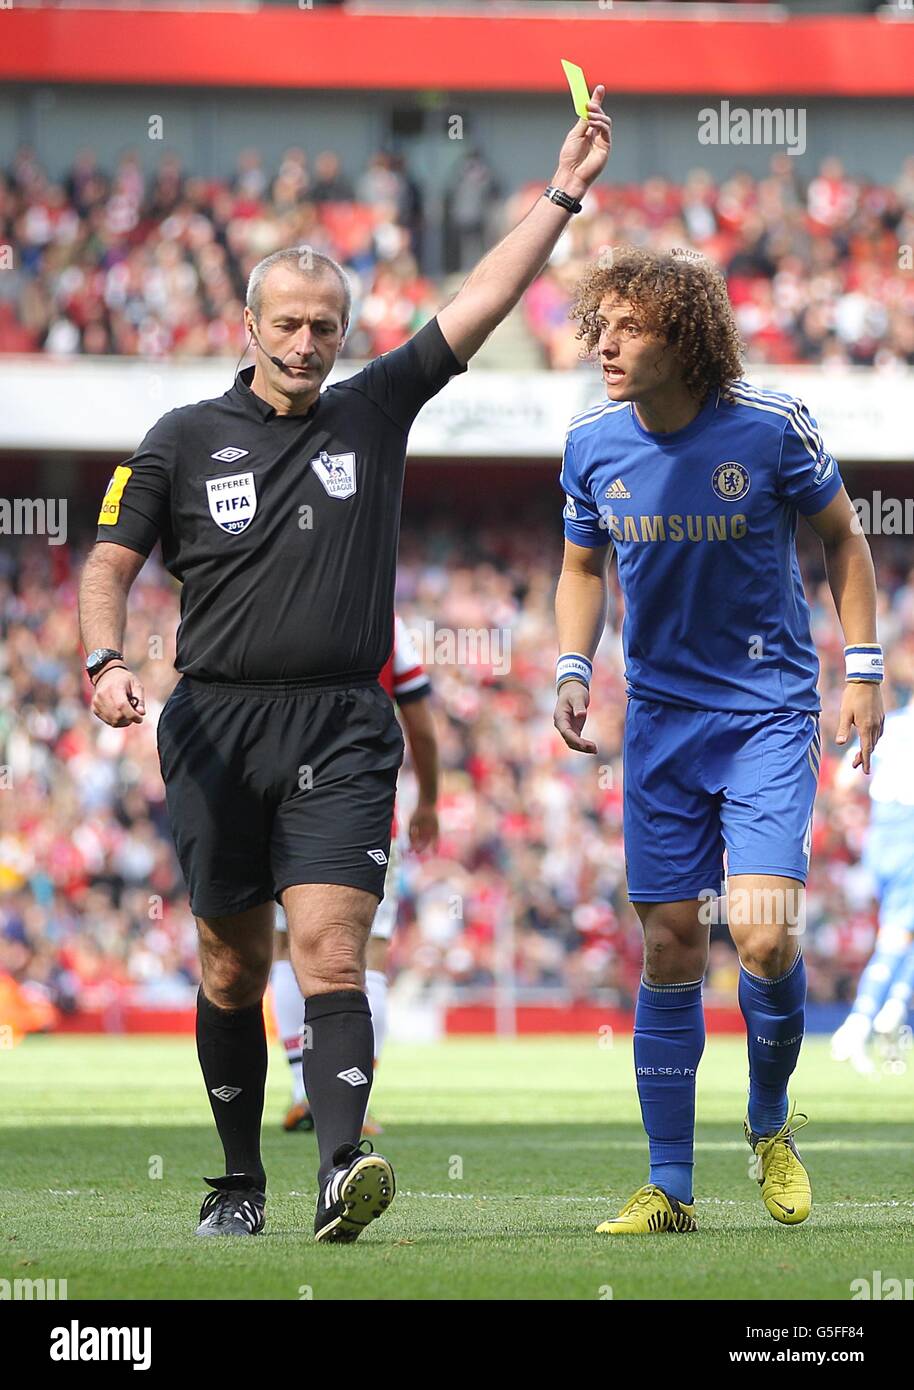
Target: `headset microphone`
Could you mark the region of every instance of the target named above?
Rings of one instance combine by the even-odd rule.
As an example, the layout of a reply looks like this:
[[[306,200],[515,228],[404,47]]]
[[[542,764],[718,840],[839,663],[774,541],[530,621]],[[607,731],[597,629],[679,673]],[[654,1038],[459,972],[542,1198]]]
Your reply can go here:
[[[276,366],[281,369],[285,369],[286,363],[278,357],[272,355],[267,352],[254,330],[252,325],[249,330],[251,336],[265,356]]]

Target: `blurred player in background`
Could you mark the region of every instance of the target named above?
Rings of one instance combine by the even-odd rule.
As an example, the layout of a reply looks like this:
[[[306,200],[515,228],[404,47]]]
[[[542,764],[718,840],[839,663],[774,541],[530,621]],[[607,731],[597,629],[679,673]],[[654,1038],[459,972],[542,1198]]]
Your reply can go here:
[[[593,659],[605,622],[605,548],[612,539],[626,612],[623,634],[628,695],[624,749],[624,836],[629,895],[645,930],[644,970],[635,1013],[634,1056],[640,1104],[650,1152],[650,1179],[600,1231],[613,1235],[695,1230],[693,1182],[695,1083],[704,1044],[702,984],[708,961],[709,921],[702,909],[723,879],[723,849],[727,849],[729,927],[740,958],[739,997],[748,1035],[749,1095],[745,1130],[766,1209],[779,1222],[794,1224],[808,1217],[811,1189],[792,1135],[807,1119],[788,1111],[787,1084],[797,1062],[804,1032],[806,977],[798,942],[820,754],[818,665],[794,543],[798,516],[805,515],[823,544],[827,575],[848,646],[838,743],[856,726],[862,743],[853,761],[865,771],[882,726],[882,654],[876,643],[876,587],[871,555],[835,463],[801,401],[741,381],[741,348],[724,280],[701,257],[624,249],[590,267],[572,311],[588,348],[598,348],[608,400],[572,418],[562,466],[566,547],[556,599],[559,651],[555,724],[570,748],[593,754],[597,746],[583,737]]]
[[[872,780],[868,788],[872,808],[862,861],[871,876],[878,903],[878,933],[873,954],[859,981],[857,992],[850,1014],[832,1038],[832,1057],[837,1061],[849,1061],[856,1070],[867,1073],[874,1069],[866,1047],[872,1036],[883,1043],[889,1053],[897,1052],[914,990],[914,700],[887,714],[883,738],[874,754]],[[854,771],[847,757],[838,772],[838,784],[847,788]]]
[[[400,712],[418,786],[418,801],[409,822],[408,848],[420,853],[437,841],[438,753],[431,703],[431,685],[411,636],[399,616],[395,615],[393,652],[377,678]],[[277,1024],[291,1070],[292,1102],[283,1122],[285,1131],[313,1130],[313,1120],[305,1091],[302,1064],[302,1035],[305,1004],[289,959],[285,914],[278,907],[274,966],[270,975]],[[395,809],[388,866],[384,884],[384,897],[376,911],[368,943],[366,962],[366,987],[374,1033],[374,1062],[377,1069],[387,1029],[387,967],[390,943],[396,924],[399,898],[398,891],[401,846]],[[362,1130],[364,1136],[373,1137],[383,1132],[381,1126],[367,1113]]]

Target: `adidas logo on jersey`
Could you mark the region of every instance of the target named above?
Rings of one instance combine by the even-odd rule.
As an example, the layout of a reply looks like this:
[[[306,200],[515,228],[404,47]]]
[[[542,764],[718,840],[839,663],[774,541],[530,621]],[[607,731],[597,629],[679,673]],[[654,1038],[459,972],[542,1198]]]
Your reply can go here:
[[[631,495],[630,491],[626,488],[624,483],[621,478],[617,478],[605,492],[605,497],[611,499],[629,499]]]

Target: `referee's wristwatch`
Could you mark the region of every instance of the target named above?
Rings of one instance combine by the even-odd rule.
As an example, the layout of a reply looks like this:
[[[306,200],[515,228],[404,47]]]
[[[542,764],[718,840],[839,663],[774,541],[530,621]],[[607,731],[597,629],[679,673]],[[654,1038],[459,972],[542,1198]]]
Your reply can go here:
[[[548,185],[542,195],[557,205],[574,214],[582,211],[582,203],[561,189],[553,185]]]
[[[115,649],[100,648],[92,651],[89,655],[85,665],[86,673],[93,684],[104,668],[113,660],[124,662],[123,654]]]

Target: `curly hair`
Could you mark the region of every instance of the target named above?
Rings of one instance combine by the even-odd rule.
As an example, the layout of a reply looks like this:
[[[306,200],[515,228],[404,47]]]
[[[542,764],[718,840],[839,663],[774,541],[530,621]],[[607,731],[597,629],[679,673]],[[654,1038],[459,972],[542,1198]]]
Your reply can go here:
[[[724,279],[705,258],[694,252],[678,251],[659,253],[630,246],[606,248],[580,280],[569,318],[582,320],[575,337],[585,341],[584,359],[597,345],[601,331],[596,319],[600,304],[606,296],[636,305],[648,331],[675,347],[685,387],[702,401],[712,389],[728,385],[741,377],[742,347]]]

